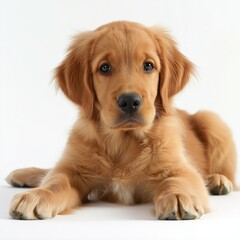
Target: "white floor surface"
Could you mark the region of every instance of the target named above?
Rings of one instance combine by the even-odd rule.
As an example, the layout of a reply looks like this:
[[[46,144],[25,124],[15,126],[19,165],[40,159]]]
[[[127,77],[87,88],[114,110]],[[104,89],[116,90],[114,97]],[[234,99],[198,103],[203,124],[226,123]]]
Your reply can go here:
[[[49,220],[28,221],[11,219],[8,214],[9,203],[12,197],[17,193],[27,189],[19,189],[10,187],[3,184],[0,188],[0,240],[15,239],[20,240],[55,239],[62,240],[81,239],[86,240],[90,239],[105,240],[128,240],[176,239],[192,240],[197,239],[225,239],[240,239],[240,192],[234,192],[226,196],[210,196],[211,211],[203,216],[199,220],[183,221],[159,221],[154,218],[153,204],[147,204],[131,206],[125,206],[100,202],[85,205],[68,215],[61,215]]]

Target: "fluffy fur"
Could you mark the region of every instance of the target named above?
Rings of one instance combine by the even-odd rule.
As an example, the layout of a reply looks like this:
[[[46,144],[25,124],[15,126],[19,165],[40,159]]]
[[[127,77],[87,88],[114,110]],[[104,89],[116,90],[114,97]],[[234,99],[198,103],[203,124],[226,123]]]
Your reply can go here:
[[[235,186],[234,177],[236,166],[235,150],[230,131],[218,116],[210,112],[202,111],[192,115],[174,108],[172,104],[172,97],[183,89],[194,70],[193,65],[177,48],[175,43],[172,39],[164,30],[157,28],[148,28],[136,23],[126,22],[114,22],[103,26],[93,31],[82,33],[75,37],[69,49],[67,56],[56,70],[56,83],[66,96],[80,108],[80,114],[70,134],[64,153],[56,166],[50,170],[31,168],[13,171],[7,178],[8,182],[15,186],[23,186],[36,187],[30,191],[16,195],[11,202],[10,215],[16,219],[46,219],[86,202],[100,199],[125,204],[133,204],[143,202],[154,202],[157,219],[196,219],[208,210],[208,191],[213,194],[221,195],[229,193]],[[120,96],[126,93],[135,93],[141,96],[142,102],[136,113],[130,115],[123,112],[117,103]],[[107,75],[100,71],[103,64],[108,64],[112,69]],[[146,62],[154,67],[152,71],[144,71],[144,66]]]

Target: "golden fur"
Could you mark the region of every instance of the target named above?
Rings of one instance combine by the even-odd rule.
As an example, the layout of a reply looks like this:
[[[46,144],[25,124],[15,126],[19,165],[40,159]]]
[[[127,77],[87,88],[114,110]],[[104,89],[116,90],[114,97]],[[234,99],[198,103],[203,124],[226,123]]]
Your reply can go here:
[[[174,108],[172,104],[172,97],[183,89],[194,70],[193,65],[177,48],[174,41],[164,30],[156,28],[147,28],[137,23],[125,22],[114,22],[103,26],[93,31],[79,34],[74,40],[65,59],[56,70],[56,82],[65,95],[80,108],[80,114],[72,130],[62,157],[56,166],[50,170],[32,168],[13,171],[7,178],[8,182],[15,186],[24,186],[37,187],[25,193],[20,193],[13,198],[10,208],[10,215],[17,219],[44,219],[53,217],[57,214],[78,206],[82,203],[99,199],[127,204],[131,204],[143,202],[154,202],[157,219],[196,219],[208,210],[208,191],[213,194],[220,195],[229,193],[235,186],[234,177],[236,166],[235,148],[230,131],[218,116],[210,112],[202,111],[192,115]],[[136,113],[127,114],[117,105],[121,94],[136,93],[142,101]],[[107,74],[102,72],[102,67],[112,67]],[[146,71],[144,64],[154,68],[150,71]]]

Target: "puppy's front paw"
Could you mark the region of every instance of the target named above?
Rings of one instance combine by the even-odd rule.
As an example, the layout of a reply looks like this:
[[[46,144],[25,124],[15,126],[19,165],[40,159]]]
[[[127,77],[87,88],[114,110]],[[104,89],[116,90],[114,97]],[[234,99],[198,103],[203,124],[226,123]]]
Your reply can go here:
[[[56,201],[54,199],[54,195],[52,192],[42,189],[38,188],[40,189],[34,189],[24,193],[17,194],[11,201],[9,214],[15,219],[30,220],[42,219],[46,219],[54,217],[58,212],[57,205]]]
[[[178,194],[173,194],[169,195],[163,196],[158,197],[155,203],[155,205],[156,215],[159,220],[191,220],[196,219],[201,217],[201,216],[204,212],[204,210],[202,206],[197,199],[194,198],[186,195]]]

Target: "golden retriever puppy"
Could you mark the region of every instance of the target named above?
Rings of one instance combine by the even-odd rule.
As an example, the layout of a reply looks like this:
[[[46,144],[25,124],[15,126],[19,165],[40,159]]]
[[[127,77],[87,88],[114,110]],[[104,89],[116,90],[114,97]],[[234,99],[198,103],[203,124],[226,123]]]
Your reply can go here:
[[[82,33],[75,37],[66,57],[56,70],[56,83],[68,98],[79,107],[80,111],[79,117],[74,126],[69,137],[64,153],[56,166],[50,170],[32,168],[13,171],[7,178],[7,182],[15,186],[37,187],[27,192],[16,195],[11,202],[10,215],[16,219],[45,219],[50,218],[69,209],[76,207],[87,201],[103,200],[127,204],[150,202],[154,203],[157,219],[179,220],[196,219],[208,210],[208,191],[215,195],[221,195],[229,193],[235,186],[234,178],[236,166],[235,148],[230,131],[220,118],[213,113],[204,111],[192,115],[174,108],[172,104],[172,97],[184,88],[194,70],[193,65],[177,48],[174,41],[164,30],[156,28],[148,28],[136,23],[122,21],[110,23],[92,31]]]

